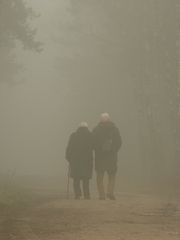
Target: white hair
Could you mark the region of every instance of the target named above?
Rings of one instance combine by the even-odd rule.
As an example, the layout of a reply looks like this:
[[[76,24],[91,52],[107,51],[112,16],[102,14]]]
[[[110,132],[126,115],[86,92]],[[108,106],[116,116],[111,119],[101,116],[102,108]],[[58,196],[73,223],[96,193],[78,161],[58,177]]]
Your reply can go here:
[[[88,123],[86,122],[81,122],[79,126],[81,127],[85,127],[88,128]]]
[[[102,113],[100,119],[101,122],[106,122],[110,121],[110,115],[107,113]]]

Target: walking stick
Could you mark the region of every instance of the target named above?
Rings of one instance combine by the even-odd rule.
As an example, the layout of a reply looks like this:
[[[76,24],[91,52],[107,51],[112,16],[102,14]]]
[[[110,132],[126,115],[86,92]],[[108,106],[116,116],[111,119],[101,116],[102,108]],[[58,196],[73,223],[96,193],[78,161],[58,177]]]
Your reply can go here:
[[[69,194],[70,180],[70,164],[68,167],[67,181],[67,187],[66,198],[69,199]]]

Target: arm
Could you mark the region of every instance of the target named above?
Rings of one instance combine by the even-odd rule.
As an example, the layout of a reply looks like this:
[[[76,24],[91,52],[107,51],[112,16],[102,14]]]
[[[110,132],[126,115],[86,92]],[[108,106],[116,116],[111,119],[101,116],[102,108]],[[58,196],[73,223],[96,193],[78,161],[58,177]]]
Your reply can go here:
[[[116,128],[114,132],[114,151],[118,152],[120,149],[122,145],[122,139],[118,128]]]
[[[72,158],[72,154],[73,142],[73,134],[71,134],[71,135],[68,142],[65,153],[65,157],[68,162],[70,162]]]

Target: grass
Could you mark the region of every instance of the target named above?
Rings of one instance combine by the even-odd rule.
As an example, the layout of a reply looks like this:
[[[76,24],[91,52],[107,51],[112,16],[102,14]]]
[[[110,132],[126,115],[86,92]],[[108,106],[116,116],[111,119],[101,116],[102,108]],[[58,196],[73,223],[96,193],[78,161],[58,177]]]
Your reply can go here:
[[[31,200],[31,196],[30,192],[15,182],[15,177],[13,176],[7,176],[5,177],[1,177],[0,180],[0,212],[8,212],[12,210],[17,210],[21,208],[21,209],[26,207],[29,206]]]

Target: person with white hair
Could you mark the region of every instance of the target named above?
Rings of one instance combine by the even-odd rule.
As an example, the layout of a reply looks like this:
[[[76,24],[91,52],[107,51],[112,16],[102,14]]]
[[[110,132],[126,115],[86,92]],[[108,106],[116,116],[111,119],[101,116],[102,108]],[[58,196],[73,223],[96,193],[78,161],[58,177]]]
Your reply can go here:
[[[115,182],[115,176],[117,171],[117,167],[118,153],[122,143],[121,138],[119,131],[119,130],[113,122],[112,122],[108,113],[102,113],[100,117],[100,121],[93,131],[93,136],[95,155],[95,168],[97,175],[97,187],[99,195],[99,199],[104,201],[106,197],[112,200],[115,200],[114,192]],[[104,184],[103,182],[105,173],[109,174],[108,175],[108,179],[107,194],[105,193]]]
[[[77,130],[71,134],[66,150],[66,158],[69,163],[70,167],[70,175],[73,179],[73,185],[75,197],[75,199],[80,199],[82,195],[82,193],[83,192],[84,199],[90,199],[89,181],[92,177],[93,165],[93,148],[92,135],[88,128],[88,124],[86,122],[82,122],[79,126]],[[82,192],[81,190],[81,181],[82,183],[83,190]]]

